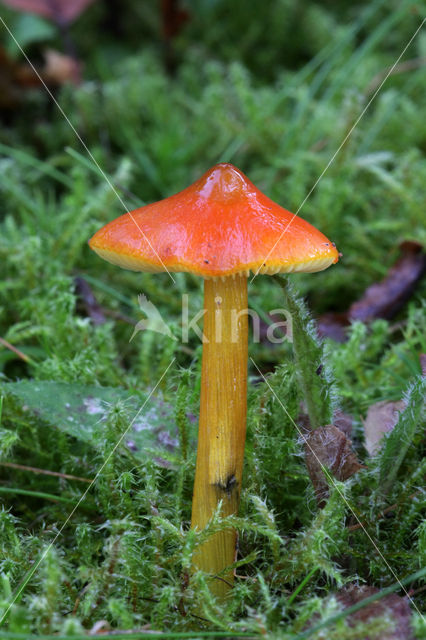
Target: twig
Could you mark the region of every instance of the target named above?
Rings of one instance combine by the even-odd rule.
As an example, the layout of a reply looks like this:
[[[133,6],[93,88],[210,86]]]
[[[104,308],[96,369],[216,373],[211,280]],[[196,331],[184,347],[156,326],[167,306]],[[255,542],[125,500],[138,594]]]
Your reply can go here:
[[[380,72],[375,75],[365,90],[363,95],[368,96],[376,90],[378,86],[382,83],[383,79],[389,75],[394,75],[414,70],[422,66],[426,65],[426,57],[420,57],[409,60],[400,63],[393,68],[389,67]]]
[[[10,343],[4,339],[0,337],[0,344],[1,344],[8,349],[15,353],[20,358],[24,361],[28,363],[34,362],[31,358],[15,347]]]
[[[4,462],[0,462],[0,466],[22,470],[40,474],[48,475],[52,476],[59,477],[66,479],[75,480],[88,483],[92,482],[92,480],[87,478],[52,471],[18,464],[14,463]]]

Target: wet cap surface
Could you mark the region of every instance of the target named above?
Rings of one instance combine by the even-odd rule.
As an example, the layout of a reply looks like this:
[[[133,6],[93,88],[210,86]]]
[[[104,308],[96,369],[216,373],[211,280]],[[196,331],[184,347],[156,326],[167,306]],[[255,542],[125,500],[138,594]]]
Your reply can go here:
[[[338,250],[323,234],[307,222],[276,204],[255,187],[244,174],[231,164],[222,163],[213,167],[194,183],[175,195],[125,214],[114,220],[98,231],[89,242],[91,248],[106,260],[125,268],[137,271],[161,272],[167,270],[171,272],[190,272],[206,278],[255,273],[315,272],[323,270],[338,260]]]

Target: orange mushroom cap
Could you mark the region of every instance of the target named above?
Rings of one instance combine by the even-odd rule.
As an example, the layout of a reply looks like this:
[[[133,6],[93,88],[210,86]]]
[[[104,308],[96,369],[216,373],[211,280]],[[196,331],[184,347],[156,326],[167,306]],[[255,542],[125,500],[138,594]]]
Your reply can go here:
[[[208,170],[201,178],[179,193],[121,216],[101,228],[89,241],[90,247],[104,259],[125,268],[137,271],[159,272],[167,270],[174,272],[189,272],[208,278],[243,274],[248,276],[250,272],[273,274],[281,272],[313,272],[322,270],[339,260],[337,249],[323,234],[307,222],[276,204],[255,187],[245,175],[231,164],[221,163]]]

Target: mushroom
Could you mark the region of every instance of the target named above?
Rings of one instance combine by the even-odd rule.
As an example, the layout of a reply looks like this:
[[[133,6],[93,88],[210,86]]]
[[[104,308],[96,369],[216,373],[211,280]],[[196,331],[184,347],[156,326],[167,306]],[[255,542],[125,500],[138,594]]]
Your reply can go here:
[[[231,164],[222,163],[213,167],[194,183],[179,193],[121,216],[98,231],[89,242],[91,248],[106,260],[130,270],[155,272],[168,271],[194,273],[204,278],[204,321],[199,431],[191,526],[200,530],[206,527],[221,502],[221,515],[226,516],[237,513],[241,488],[246,429],[248,337],[247,280],[250,272],[265,274],[320,271],[338,261],[338,253],[334,245],[320,232],[308,223],[277,205],[255,187],[244,174]],[[236,532],[231,528],[212,534],[193,554],[193,567],[207,572],[212,575],[211,592],[223,598],[232,583],[234,573],[228,568],[235,560]]]

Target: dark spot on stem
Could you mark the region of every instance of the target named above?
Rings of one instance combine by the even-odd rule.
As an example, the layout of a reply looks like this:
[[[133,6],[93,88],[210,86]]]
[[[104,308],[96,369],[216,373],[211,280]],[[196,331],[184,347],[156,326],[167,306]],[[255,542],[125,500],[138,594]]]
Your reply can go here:
[[[219,488],[219,489],[227,494],[228,498],[230,498],[232,494],[236,489],[238,485],[237,479],[236,478],[234,474],[230,474],[224,483],[219,481],[220,482],[215,483],[215,486]]]

